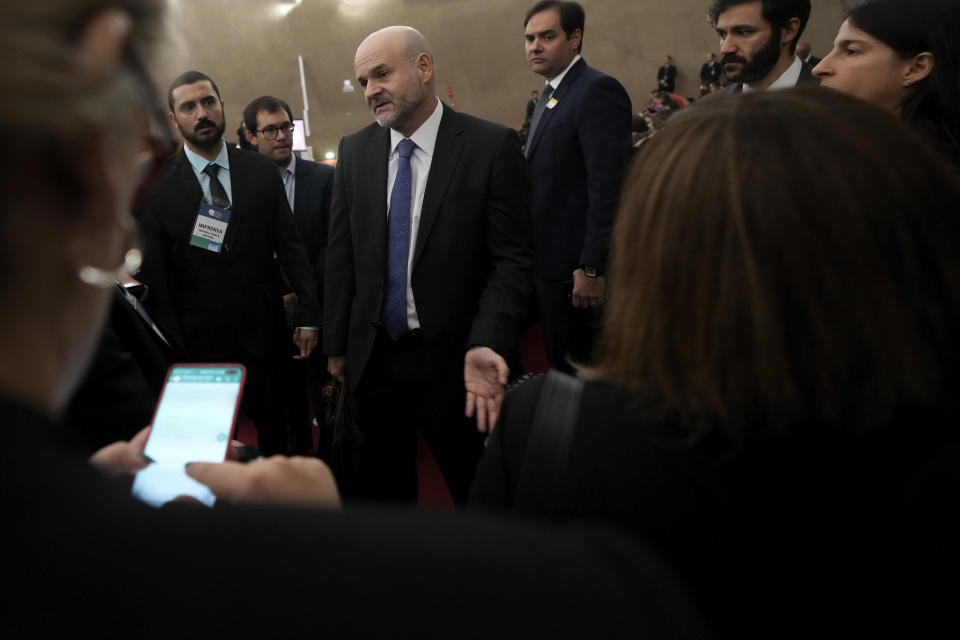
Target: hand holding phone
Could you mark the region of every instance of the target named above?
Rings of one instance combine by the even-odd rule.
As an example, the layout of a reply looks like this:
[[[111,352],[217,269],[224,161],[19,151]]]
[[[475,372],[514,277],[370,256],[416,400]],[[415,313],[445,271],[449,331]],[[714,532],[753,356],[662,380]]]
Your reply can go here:
[[[240,364],[175,364],[170,369],[153,417],[152,427],[143,452],[155,462],[135,475],[132,492],[134,496],[153,506],[160,506],[182,495],[190,496],[209,506],[217,499],[209,489],[186,475],[184,465],[190,462],[221,462],[225,459],[239,408],[246,371]]]

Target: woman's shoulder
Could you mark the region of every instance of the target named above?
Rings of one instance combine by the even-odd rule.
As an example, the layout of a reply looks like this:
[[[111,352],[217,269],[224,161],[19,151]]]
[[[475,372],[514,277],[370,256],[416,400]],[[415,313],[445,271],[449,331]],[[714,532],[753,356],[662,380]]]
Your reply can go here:
[[[580,416],[602,414],[623,415],[632,414],[641,409],[644,403],[641,394],[623,389],[603,381],[579,378],[582,383],[579,401]],[[526,374],[508,387],[504,401],[502,416],[508,416],[511,426],[516,425],[525,430],[530,427],[548,381],[548,374]],[[565,387],[560,393],[569,392]]]

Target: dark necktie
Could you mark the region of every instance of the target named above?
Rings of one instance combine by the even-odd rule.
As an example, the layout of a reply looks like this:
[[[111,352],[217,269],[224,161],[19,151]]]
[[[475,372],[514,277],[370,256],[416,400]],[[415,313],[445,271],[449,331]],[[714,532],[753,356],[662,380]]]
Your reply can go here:
[[[536,104],[531,120],[527,138],[526,149],[529,153],[530,144],[533,140],[537,127],[545,109],[547,103],[552,95],[554,89],[552,85],[546,84]]]
[[[222,184],[218,178],[219,166],[213,163],[209,163],[202,171],[210,177],[210,184],[211,204],[222,209],[226,209],[230,208],[230,200]]]
[[[411,175],[410,158],[416,145],[409,139],[402,139],[398,146],[399,157],[396,175],[392,190],[388,218],[388,249],[386,282],[381,324],[392,338],[396,339],[406,333],[408,327],[406,295],[407,287],[407,272],[410,242],[411,212]]]

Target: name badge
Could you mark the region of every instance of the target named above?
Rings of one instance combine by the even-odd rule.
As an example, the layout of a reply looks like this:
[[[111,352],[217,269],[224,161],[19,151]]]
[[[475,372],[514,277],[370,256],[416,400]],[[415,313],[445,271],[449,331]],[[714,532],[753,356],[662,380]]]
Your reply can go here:
[[[230,211],[201,201],[189,244],[218,254],[221,250],[231,215]]]
[[[554,98],[551,98],[545,106],[547,109],[551,109],[551,110],[558,104],[558,100]]]

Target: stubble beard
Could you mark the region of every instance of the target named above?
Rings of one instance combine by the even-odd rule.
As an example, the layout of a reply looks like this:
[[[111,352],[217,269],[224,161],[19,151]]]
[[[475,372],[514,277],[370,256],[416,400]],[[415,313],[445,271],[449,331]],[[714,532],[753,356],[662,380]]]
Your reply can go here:
[[[775,66],[780,56],[780,37],[779,30],[774,29],[765,45],[750,59],[745,59],[736,55],[736,60],[741,66],[739,73],[732,74],[726,71],[726,63],[729,59],[726,55],[720,60],[729,81],[748,84],[756,82],[765,78]]]
[[[195,131],[188,131],[183,127],[177,124],[184,139],[199,149],[206,151],[212,151],[218,146],[223,138],[225,130],[225,119],[219,123],[213,123],[215,132],[213,136],[207,136],[201,137],[197,135]]]

